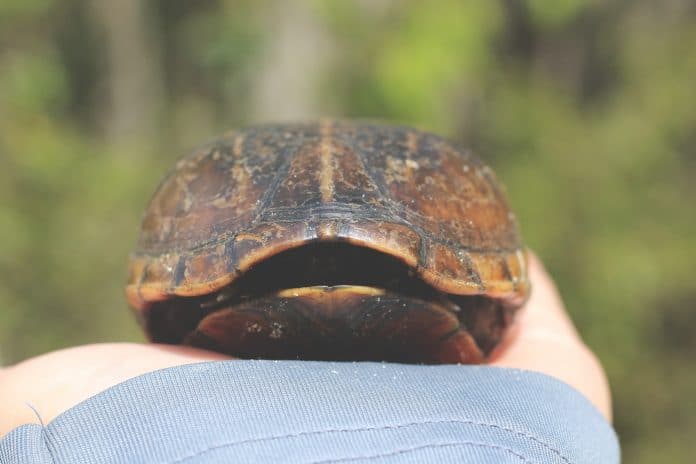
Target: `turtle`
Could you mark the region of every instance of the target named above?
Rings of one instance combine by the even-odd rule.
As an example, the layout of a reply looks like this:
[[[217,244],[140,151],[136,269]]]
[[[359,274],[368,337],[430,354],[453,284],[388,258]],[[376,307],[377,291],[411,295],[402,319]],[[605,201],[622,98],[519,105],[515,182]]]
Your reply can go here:
[[[323,120],[316,122],[259,125],[230,131],[205,143],[175,165],[156,190],[145,213],[135,251],[130,256],[126,298],[151,342],[189,345],[244,358],[398,362],[431,364],[487,362],[500,346],[530,292],[526,254],[516,218],[493,171],[474,154],[437,135],[415,128],[367,121]]]

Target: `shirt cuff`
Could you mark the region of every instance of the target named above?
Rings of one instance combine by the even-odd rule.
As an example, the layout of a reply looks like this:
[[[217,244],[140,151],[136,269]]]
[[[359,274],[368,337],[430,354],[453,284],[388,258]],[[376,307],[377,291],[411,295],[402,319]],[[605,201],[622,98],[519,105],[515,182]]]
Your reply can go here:
[[[582,394],[560,381],[538,373],[484,366],[425,366],[396,364],[242,360],[209,362],[175,367],[145,374],[115,386],[75,406],[44,426],[32,424],[19,427],[0,439],[0,463],[14,463],[143,462],[180,463],[255,462],[372,463],[414,462],[511,463],[611,464],[620,462],[619,444],[613,429]]]

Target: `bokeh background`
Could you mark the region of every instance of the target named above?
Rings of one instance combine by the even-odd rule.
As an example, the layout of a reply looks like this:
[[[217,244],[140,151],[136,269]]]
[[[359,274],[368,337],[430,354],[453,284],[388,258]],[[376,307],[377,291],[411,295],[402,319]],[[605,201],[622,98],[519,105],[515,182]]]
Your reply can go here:
[[[231,127],[269,120],[309,119],[321,115],[387,119],[439,132],[481,153],[505,184],[529,245],[541,255],[556,279],[577,326],[607,367],[615,397],[616,423],[627,463],[688,462],[696,455],[696,61],[696,3],[689,0],[640,1],[544,0],[451,1],[355,0],[351,1],[1,0],[0,5],[0,357],[5,364],[50,350],[88,342],[143,339],[124,302],[125,265],[147,199],[169,166],[198,143]]]

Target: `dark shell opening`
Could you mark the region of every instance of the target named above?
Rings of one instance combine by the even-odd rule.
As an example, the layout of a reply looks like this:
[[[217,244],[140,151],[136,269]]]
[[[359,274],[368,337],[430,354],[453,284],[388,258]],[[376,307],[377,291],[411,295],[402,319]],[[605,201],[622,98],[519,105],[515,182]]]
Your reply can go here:
[[[342,242],[312,243],[277,254],[251,268],[230,285],[210,294],[197,297],[178,297],[154,303],[144,311],[144,322],[149,336],[154,342],[177,344],[184,343],[224,352],[238,357],[257,358],[335,360],[361,360],[438,363],[445,362],[480,362],[498,345],[512,320],[515,309],[504,301],[481,295],[466,296],[445,294],[425,283],[415,270],[396,258],[374,250]],[[345,304],[356,309],[343,315],[341,320],[335,320],[310,327],[314,322],[311,317],[286,317],[297,305],[277,296],[282,290],[318,287],[317,291],[329,291],[347,286],[367,287],[384,290],[384,297],[346,299]],[[201,322],[209,316],[232,310],[235,322],[229,336],[239,338],[240,333],[246,335],[244,323],[259,333],[228,344],[199,329]],[[453,347],[470,353],[457,359],[438,350],[428,348],[458,337],[465,337],[473,347]],[[287,327],[283,337],[273,336],[272,325],[279,317]],[[375,311],[390,313],[388,320],[376,321]]]

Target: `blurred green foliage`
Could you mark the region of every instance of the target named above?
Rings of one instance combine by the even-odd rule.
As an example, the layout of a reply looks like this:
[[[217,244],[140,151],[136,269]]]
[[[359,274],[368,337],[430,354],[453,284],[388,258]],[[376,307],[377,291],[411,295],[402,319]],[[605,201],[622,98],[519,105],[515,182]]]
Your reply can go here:
[[[136,238],[140,214],[160,178],[176,158],[201,141],[232,126],[250,123],[254,114],[274,114],[275,108],[259,108],[258,92],[269,80],[287,84],[286,95],[293,94],[292,82],[269,56],[283,30],[306,31],[309,23],[327,47],[320,63],[296,64],[319,83],[313,90],[313,113],[376,118],[407,123],[440,132],[481,153],[504,181],[528,243],[547,263],[580,330],[607,367],[616,402],[616,426],[623,443],[626,463],[688,462],[696,452],[696,286],[693,273],[696,258],[696,5],[688,0],[634,1],[549,0],[472,2],[364,1],[315,1],[281,2],[215,1],[3,0],[0,4],[0,352],[5,363],[69,345],[110,340],[143,340],[127,310],[122,293],[127,255]]]

